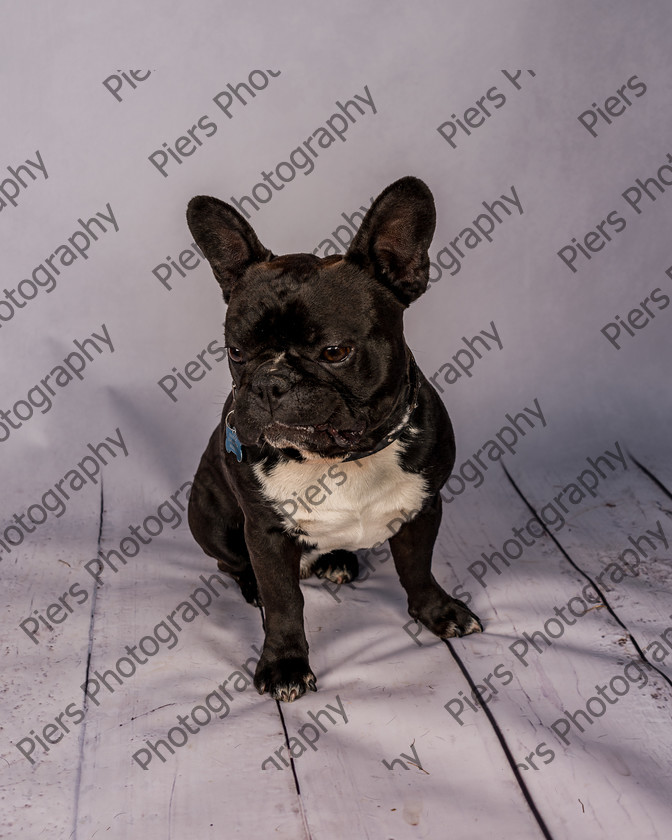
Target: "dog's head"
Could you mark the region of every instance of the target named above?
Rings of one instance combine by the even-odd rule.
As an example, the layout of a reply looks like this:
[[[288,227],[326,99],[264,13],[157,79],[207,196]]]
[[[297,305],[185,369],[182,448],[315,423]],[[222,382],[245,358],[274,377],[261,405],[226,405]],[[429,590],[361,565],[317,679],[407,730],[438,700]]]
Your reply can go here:
[[[233,207],[213,197],[197,196],[190,201],[187,212],[188,226],[212,268],[228,306],[224,335],[236,392],[234,423],[240,440],[245,445],[266,445],[299,451],[303,457],[341,458],[372,450],[403,419],[410,400],[409,356],[403,337],[403,310],[427,289],[429,262],[427,251],[434,232],[435,212],[432,194],[422,181],[406,176],[388,187],[373,203],[345,256],[318,257],[310,254],[274,255],[261,244],[250,225]]]

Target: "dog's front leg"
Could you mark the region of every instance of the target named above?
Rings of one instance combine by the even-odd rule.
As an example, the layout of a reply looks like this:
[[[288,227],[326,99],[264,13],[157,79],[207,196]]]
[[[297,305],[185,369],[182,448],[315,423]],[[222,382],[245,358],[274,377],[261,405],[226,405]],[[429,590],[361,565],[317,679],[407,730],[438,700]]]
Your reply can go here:
[[[268,692],[274,699],[290,702],[303,695],[307,688],[316,692],[316,678],[310,668],[308,658],[308,648],[303,621],[303,596],[300,589],[300,562],[301,550],[298,544],[275,527],[266,529],[246,525],[245,536],[265,613],[265,639],[262,654],[257,666],[254,681],[255,686],[260,693]]]
[[[408,595],[408,613],[436,635],[443,639],[482,631],[481,623],[463,602],[449,596],[438,584],[431,573],[432,554],[441,519],[441,500],[438,494],[415,518],[403,525],[399,532],[389,540],[395,566],[401,582]]]

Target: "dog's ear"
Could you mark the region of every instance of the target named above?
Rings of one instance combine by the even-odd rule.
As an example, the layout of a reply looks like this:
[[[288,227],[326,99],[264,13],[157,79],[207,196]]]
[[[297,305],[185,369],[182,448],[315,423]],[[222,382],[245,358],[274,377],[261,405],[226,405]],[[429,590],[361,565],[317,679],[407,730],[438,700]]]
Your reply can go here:
[[[394,293],[401,302],[407,305],[415,300],[426,290],[429,277],[429,261],[428,250],[435,228],[435,206],[431,191],[421,180],[408,176],[393,183],[381,193],[370,208],[345,256],[350,261],[367,270]]]
[[[228,303],[233,286],[238,281],[249,265],[272,258],[273,254],[260,243],[253,229],[237,210],[217,198],[206,196],[196,196],[190,200],[187,210],[187,223],[195,241],[211,265],[214,274],[223,291],[224,299]]]

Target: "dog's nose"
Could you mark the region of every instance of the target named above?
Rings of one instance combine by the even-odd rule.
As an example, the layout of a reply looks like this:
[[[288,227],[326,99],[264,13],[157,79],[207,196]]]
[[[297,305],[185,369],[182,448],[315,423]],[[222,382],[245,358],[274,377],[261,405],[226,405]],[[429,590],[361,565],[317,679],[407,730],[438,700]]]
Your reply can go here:
[[[295,383],[296,375],[293,371],[287,369],[269,368],[260,368],[254,379],[252,389],[254,393],[258,398],[267,400],[270,405],[275,405],[280,402],[283,396],[290,391]]]

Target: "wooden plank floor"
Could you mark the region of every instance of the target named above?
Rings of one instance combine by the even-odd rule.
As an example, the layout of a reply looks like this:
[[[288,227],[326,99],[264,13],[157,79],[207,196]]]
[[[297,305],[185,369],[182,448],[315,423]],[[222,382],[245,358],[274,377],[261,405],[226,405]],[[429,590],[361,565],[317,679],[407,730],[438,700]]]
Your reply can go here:
[[[121,486],[108,489],[101,531],[93,496],[80,515],[76,541],[67,543],[62,532],[32,542],[6,570],[4,629],[2,836],[164,840],[190,837],[367,838],[389,840],[412,838],[664,838],[672,822],[672,617],[672,523],[669,467],[640,450],[617,469],[606,469],[594,496],[567,490],[587,464],[580,459],[555,466],[509,464],[510,477],[491,470],[484,484],[447,503],[435,558],[435,575],[449,591],[461,586],[485,624],[486,633],[443,644],[409,620],[387,548],[362,554],[364,580],[341,588],[312,579],[304,584],[307,629],[319,691],[286,706],[257,695],[249,679],[262,638],[261,613],[213,576],[216,570],[192,542],[185,525],[166,531],[114,573],[108,566],[96,582],[84,569],[100,549],[108,553],[127,532]],[[35,645],[17,625],[77,582],[87,591],[88,599],[51,632],[42,627]]]

